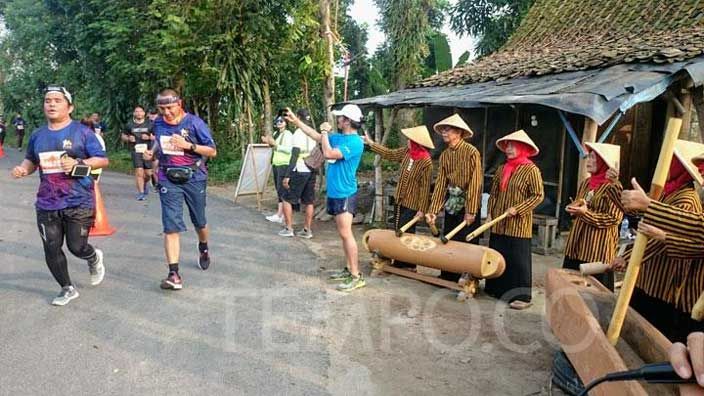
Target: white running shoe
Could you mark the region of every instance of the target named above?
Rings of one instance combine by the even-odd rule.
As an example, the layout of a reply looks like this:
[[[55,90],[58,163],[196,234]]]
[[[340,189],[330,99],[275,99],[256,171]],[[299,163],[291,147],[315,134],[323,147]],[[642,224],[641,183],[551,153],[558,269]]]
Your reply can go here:
[[[103,252],[99,249],[95,249],[96,256],[97,260],[94,264],[89,264],[90,278],[90,283],[92,286],[96,286],[100,284],[103,280],[105,275],[105,270],[103,258]]]
[[[283,222],[283,218],[282,216],[278,216],[278,214],[272,214],[274,215],[266,216],[266,220],[267,220],[274,223],[282,224]]]

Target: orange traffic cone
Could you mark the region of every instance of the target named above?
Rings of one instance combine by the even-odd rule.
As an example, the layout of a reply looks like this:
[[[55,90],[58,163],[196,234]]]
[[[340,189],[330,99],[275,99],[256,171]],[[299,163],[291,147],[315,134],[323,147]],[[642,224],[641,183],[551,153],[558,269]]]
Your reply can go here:
[[[101,192],[99,187],[99,183],[94,182],[95,191],[96,207],[96,214],[94,226],[90,229],[89,236],[108,236],[113,234],[116,230],[115,228],[110,225],[106,214]]]

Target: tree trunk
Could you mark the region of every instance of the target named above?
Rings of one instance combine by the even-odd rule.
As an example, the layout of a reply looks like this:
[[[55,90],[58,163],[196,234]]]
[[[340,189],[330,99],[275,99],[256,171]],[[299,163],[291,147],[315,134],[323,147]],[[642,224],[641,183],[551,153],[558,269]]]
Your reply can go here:
[[[262,88],[264,111],[264,127],[263,136],[264,134],[268,135],[272,133],[274,128],[273,123],[272,102],[271,104],[270,90],[269,86],[268,79],[264,78]]]
[[[383,134],[383,136],[381,142],[382,145],[386,145],[390,134],[391,128],[392,128],[398,113],[398,108],[394,107],[391,112],[390,116],[389,117],[388,123],[386,123],[386,129]],[[382,121],[383,119],[383,111],[381,112],[382,116]]]
[[[324,65],[323,100],[323,104],[325,109],[327,122],[333,123],[331,108],[335,100],[333,67],[335,62],[334,55],[334,40],[330,25],[331,25],[330,14],[330,0],[320,0],[320,18],[321,22],[320,31],[321,37],[325,40],[326,50],[326,61]]]

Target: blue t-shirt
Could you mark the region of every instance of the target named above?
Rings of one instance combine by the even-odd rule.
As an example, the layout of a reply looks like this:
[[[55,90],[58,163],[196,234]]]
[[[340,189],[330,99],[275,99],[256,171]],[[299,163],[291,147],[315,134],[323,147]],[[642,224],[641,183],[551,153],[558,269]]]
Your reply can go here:
[[[65,154],[76,159],[85,159],[93,157],[105,157],[106,154],[94,132],[77,121],[72,121],[69,125],[59,130],[51,130],[45,125],[34,132],[30,138],[25,158],[37,166],[40,173],[40,185],[37,194],[36,208],[43,210],[59,210],[76,207],[87,208],[95,208],[93,180],[90,176],[84,177],[73,177],[65,174],[61,168],[61,156]]]
[[[327,185],[327,196],[330,198],[346,198],[354,195],[357,191],[357,185],[356,172],[360,163],[364,147],[363,141],[360,136],[355,133],[353,134],[334,134],[329,136],[330,145],[334,149],[339,149],[344,157],[328,164]]]
[[[154,122],[154,132],[156,143],[159,147],[158,153],[159,165],[160,169],[158,171],[160,181],[166,180],[166,173],[161,170],[168,167],[187,166],[191,166],[201,161],[200,167],[194,176],[194,181],[202,181],[207,180],[207,170],[205,162],[201,156],[188,150],[183,150],[171,147],[169,141],[173,134],[178,134],[184,137],[189,142],[199,145],[207,146],[215,148],[215,143],[208,127],[202,119],[192,114],[187,113],[178,125],[173,125],[166,123],[162,117],[158,117]]]

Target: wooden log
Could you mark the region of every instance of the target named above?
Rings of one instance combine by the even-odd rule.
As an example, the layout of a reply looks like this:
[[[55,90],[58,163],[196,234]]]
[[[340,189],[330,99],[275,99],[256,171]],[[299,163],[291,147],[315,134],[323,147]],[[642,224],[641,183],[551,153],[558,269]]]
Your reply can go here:
[[[465,239],[468,242],[480,235],[490,228],[497,224],[501,221],[508,217],[508,213],[505,213],[500,216],[486,223],[479,227],[475,230],[470,233]]]
[[[505,261],[501,254],[494,250],[483,246],[454,241],[450,241],[446,244],[442,244],[438,239],[423,235],[405,234],[399,239],[392,230],[375,229],[367,232],[363,238],[364,247],[370,252],[374,253],[382,259],[393,259],[404,262],[456,273],[467,273],[477,279],[492,279],[501,276],[505,269]]]
[[[550,269],[546,276],[546,318],[552,330],[583,383],[587,384],[595,379],[612,372],[637,368],[646,363],[654,363],[668,360],[668,353],[671,343],[656,329],[635,311],[629,308],[629,313],[623,327],[622,337],[616,346],[612,345],[605,336],[604,329],[608,325],[615,302],[615,295],[593,277],[584,277],[575,271],[562,269]],[[630,381],[602,384],[589,393],[592,395],[617,395],[676,394],[675,387],[646,385]]]
[[[640,267],[648,239],[644,234],[638,233],[634,245],[614,313],[607,334],[608,339],[614,346],[618,341],[623,324],[638,276],[640,271]],[[678,138],[682,123],[682,119],[674,116],[668,118],[667,126],[657,165],[650,189],[650,197],[656,199],[660,196],[665,184],[673,155],[675,142]]]

